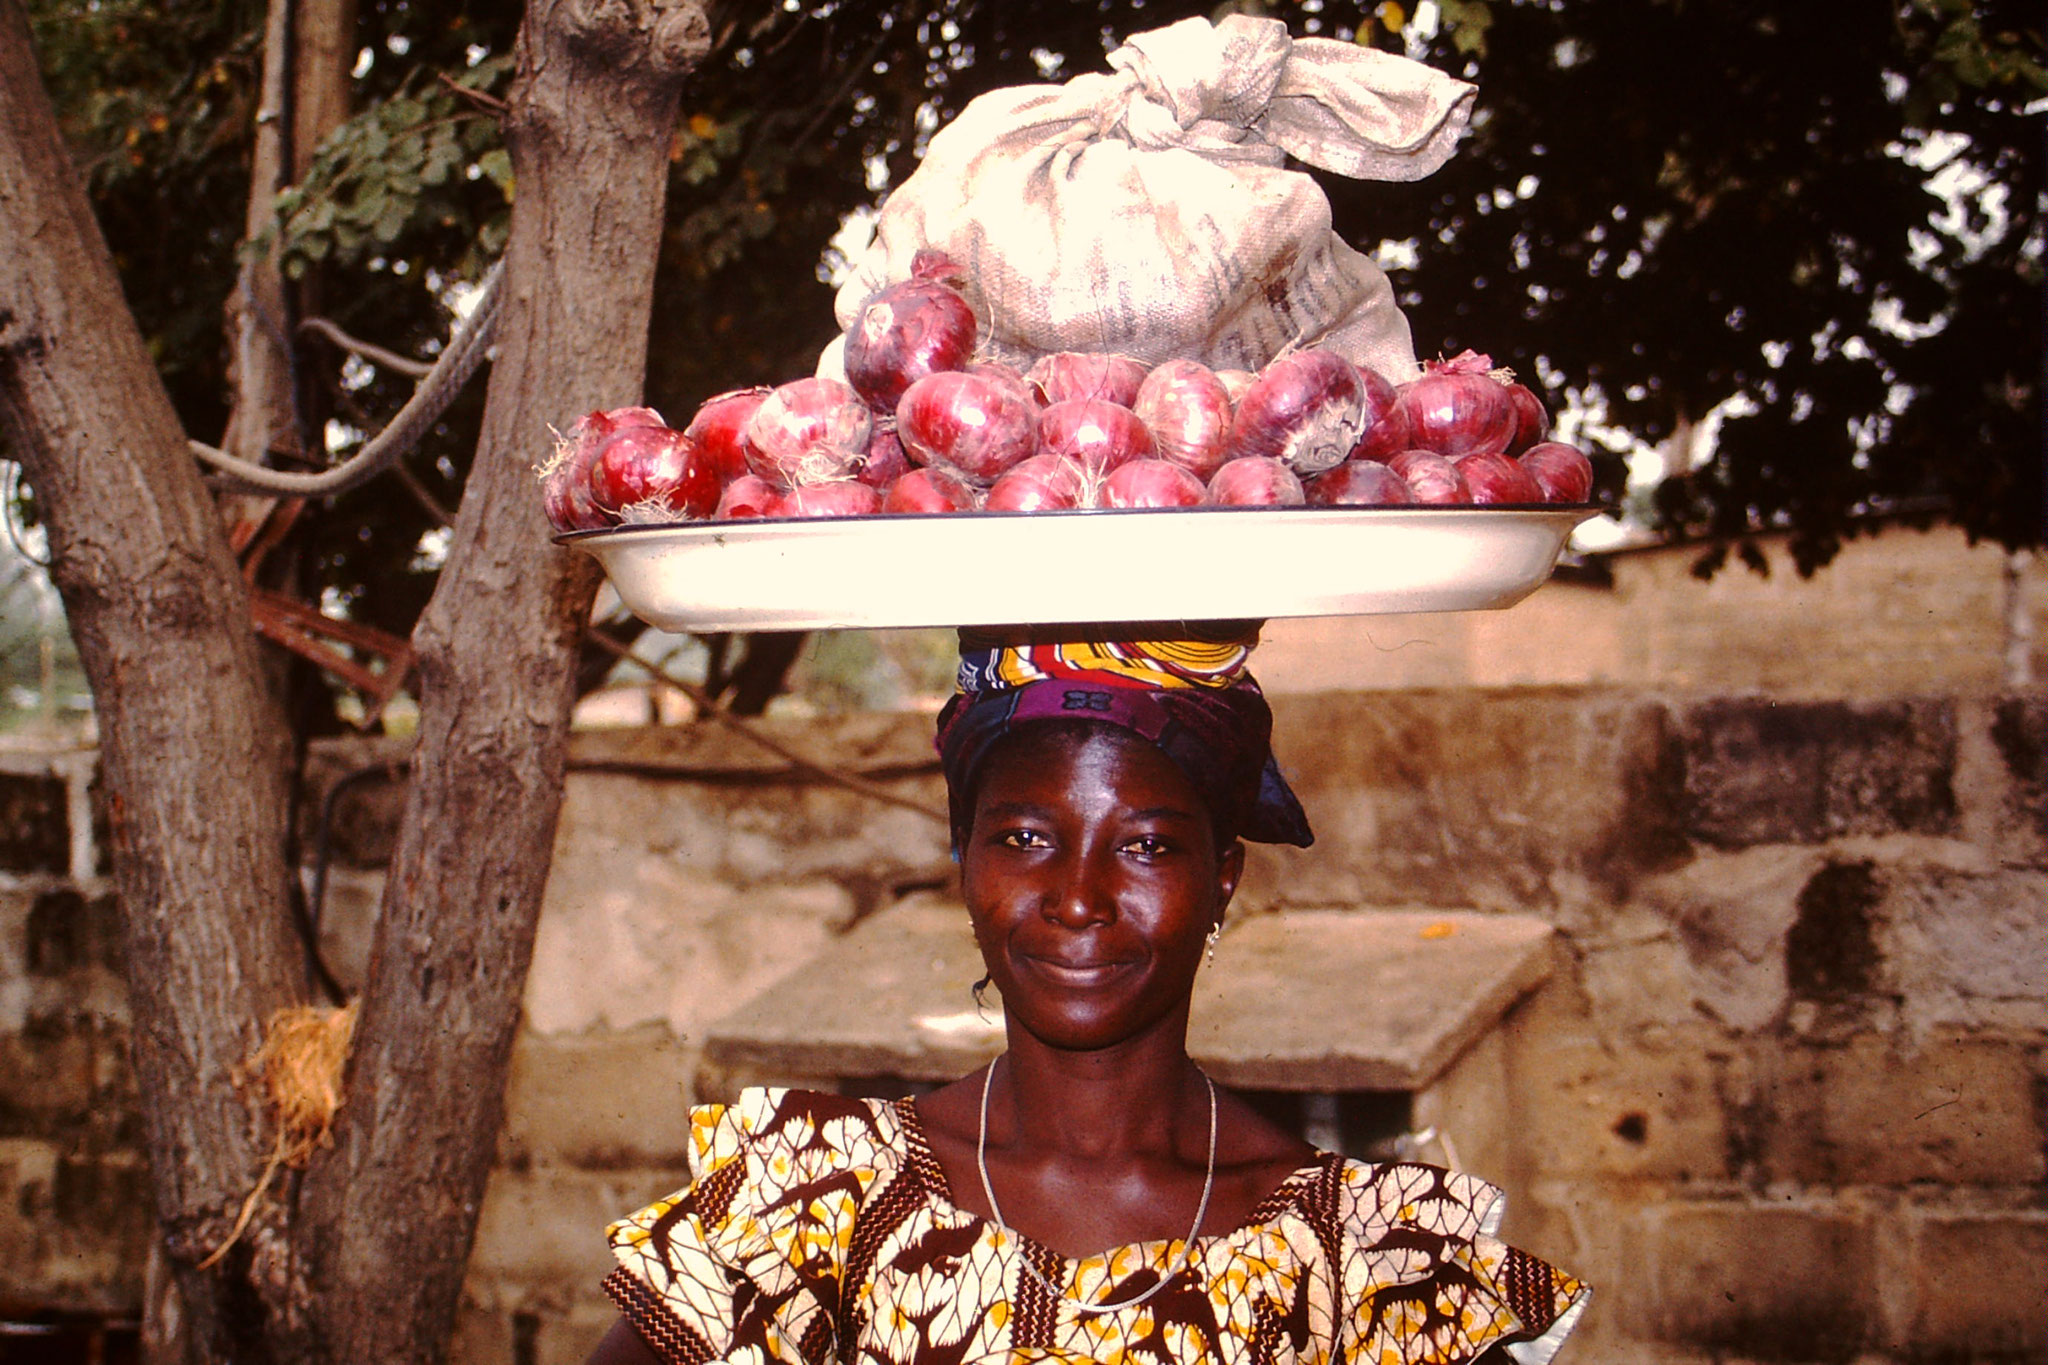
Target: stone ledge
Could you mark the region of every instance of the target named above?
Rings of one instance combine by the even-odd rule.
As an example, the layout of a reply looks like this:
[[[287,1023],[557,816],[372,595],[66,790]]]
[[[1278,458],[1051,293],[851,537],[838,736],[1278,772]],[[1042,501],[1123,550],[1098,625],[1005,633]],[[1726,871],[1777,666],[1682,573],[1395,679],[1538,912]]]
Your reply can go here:
[[[1189,1041],[1191,1054],[1222,1083],[1254,1089],[1315,1091],[1420,1090],[1551,970],[1551,927],[1528,917],[1452,911],[1359,909],[1291,912],[1232,923],[1218,942],[1215,966],[1198,977]],[[967,989],[983,971],[963,907],[936,897],[920,897],[867,920],[767,993],[711,1024],[705,1040],[706,1060],[714,1068],[763,1076],[890,1076],[916,1080],[950,1080],[979,1066],[1002,1050],[1002,1019],[994,994],[986,1017],[976,1011]]]

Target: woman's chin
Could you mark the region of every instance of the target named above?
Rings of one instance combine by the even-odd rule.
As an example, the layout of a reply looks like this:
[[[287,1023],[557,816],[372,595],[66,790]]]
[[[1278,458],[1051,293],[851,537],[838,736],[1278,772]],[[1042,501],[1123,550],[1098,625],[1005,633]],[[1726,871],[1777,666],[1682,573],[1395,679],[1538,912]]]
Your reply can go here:
[[[1064,1051],[1097,1052],[1154,1035],[1163,1028],[1173,1030],[1184,1041],[1186,1024],[1185,1001],[1157,1001],[1113,989],[1118,979],[1112,975],[1107,984],[1091,989],[1039,990],[1022,999],[1005,998],[1005,1012],[1013,1024],[1039,1043]]]

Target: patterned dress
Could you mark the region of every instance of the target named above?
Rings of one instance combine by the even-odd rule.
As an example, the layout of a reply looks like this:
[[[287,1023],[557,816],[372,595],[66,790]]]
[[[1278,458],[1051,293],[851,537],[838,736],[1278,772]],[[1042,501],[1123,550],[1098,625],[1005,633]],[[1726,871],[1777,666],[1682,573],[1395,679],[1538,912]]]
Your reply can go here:
[[[912,1104],[776,1089],[750,1089],[735,1104],[702,1106],[692,1113],[693,1185],[613,1225],[607,1234],[619,1262],[604,1287],[662,1359],[684,1365],[726,1360],[741,1365],[1202,1365],[1457,1365],[1502,1342],[1517,1365],[1546,1363],[1577,1319],[1587,1292],[1578,1281],[1495,1239],[1501,1195],[1481,1180],[1424,1165],[1369,1165],[1326,1153],[1291,1174],[1233,1230],[1198,1238],[1191,1268],[1143,1304],[1095,1316],[1075,1311],[1075,1303],[1123,1300],[1152,1286],[1181,1256],[1180,1240],[1151,1241],[1075,1260],[956,1206]],[[1027,1259],[1064,1294],[1056,1299],[1021,1268]]]

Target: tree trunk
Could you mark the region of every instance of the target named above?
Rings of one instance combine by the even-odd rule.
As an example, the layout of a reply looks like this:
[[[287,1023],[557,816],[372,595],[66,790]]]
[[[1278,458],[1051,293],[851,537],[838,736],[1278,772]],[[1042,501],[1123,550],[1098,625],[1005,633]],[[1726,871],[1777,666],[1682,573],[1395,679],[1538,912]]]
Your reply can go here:
[[[503,1085],[559,803],[576,646],[598,575],[588,561],[549,545],[531,466],[550,421],[638,399],[679,78],[709,47],[699,0],[529,0],[508,137],[518,178],[504,315],[483,432],[442,582],[416,634],[425,696],[413,782],[390,874],[333,1150],[298,1181],[276,1181],[225,1259],[207,1271],[197,1265],[224,1242],[270,1151],[271,1124],[232,1082],[273,1012],[308,993],[287,910],[285,718],[264,687],[243,584],[115,276],[44,95],[18,0],[0,0],[0,429],[28,471],[49,529],[53,568],[96,698],[131,993],[135,1060],[159,1217],[197,1358],[237,1361],[434,1361],[444,1353],[501,1120]]]
[[[262,93],[254,142],[243,241],[253,241],[271,225],[276,192],[303,175],[320,140],[348,117],[349,74],[355,17],[354,0],[271,0],[265,31]],[[293,313],[278,255],[244,257],[226,312],[231,413],[220,448],[250,463],[266,463],[272,450],[302,454],[298,421],[301,407],[294,358],[297,342],[290,332]],[[267,508],[275,498],[249,498],[253,509]]]
[[[130,313],[44,92],[17,0],[0,0],[0,421],[37,494],[50,536],[52,568],[95,698],[131,1002],[133,1050],[159,1217],[199,1339],[230,1355],[250,1319],[223,1311],[255,1282],[282,1278],[284,1246],[273,1227],[261,1226],[212,1272],[192,1268],[225,1237],[267,1154],[267,1130],[230,1078],[258,1042],[264,1019],[303,994],[301,955],[286,914],[284,723],[260,678],[245,594],[175,416]]]
[[[502,1114],[503,1088],[559,806],[577,651],[598,576],[584,556],[550,546],[533,467],[552,424],[584,411],[639,401],[670,146],[681,76],[709,49],[702,5],[614,0],[529,0],[507,132],[518,187],[506,271],[506,302],[480,442],[445,569],[414,636],[424,689],[412,784],[386,887],[333,1156],[310,1171],[303,1190],[318,1336],[327,1360],[435,1361],[450,1331]]]

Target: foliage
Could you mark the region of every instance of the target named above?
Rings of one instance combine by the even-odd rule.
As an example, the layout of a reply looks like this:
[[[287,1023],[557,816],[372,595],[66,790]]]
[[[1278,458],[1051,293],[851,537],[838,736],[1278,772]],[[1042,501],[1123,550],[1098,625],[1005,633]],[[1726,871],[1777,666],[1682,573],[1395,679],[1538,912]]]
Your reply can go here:
[[[217,435],[228,413],[220,309],[234,278],[248,179],[247,163],[260,93],[262,0],[28,0],[27,8],[47,84],[145,337],[189,431],[205,436]]]
[[[358,268],[374,261],[398,274],[438,270],[474,280],[503,249],[510,230],[511,165],[493,112],[503,104],[491,93],[510,76],[511,58],[500,54],[431,84],[415,69],[395,95],[366,109],[325,138],[302,181],[277,195],[274,227],[249,245],[252,252],[281,251],[286,277],[299,280],[317,262]]]

